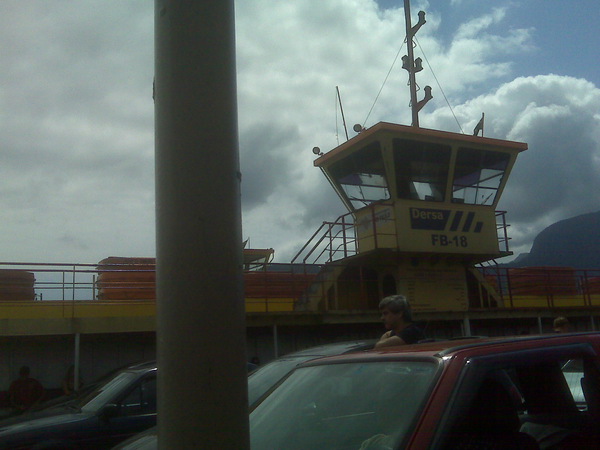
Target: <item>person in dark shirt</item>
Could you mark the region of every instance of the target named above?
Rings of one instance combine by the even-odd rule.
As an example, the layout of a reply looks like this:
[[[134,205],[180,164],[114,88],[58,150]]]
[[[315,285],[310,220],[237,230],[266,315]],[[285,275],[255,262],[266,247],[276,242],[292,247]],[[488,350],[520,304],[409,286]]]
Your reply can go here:
[[[568,333],[570,328],[570,324],[567,318],[561,316],[556,318],[555,318],[553,322],[553,328],[555,333]]]
[[[42,385],[35,379],[30,377],[30,370],[28,366],[24,366],[20,368],[19,374],[19,378],[12,382],[9,388],[9,399],[12,407],[20,411],[26,411],[41,401],[45,395],[45,391]]]
[[[424,338],[423,332],[412,322],[412,313],[410,305],[406,297],[402,295],[393,295],[383,298],[380,303],[379,307],[381,314],[381,319],[385,327],[389,331],[385,332],[376,344],[375,348],[416,343]]]

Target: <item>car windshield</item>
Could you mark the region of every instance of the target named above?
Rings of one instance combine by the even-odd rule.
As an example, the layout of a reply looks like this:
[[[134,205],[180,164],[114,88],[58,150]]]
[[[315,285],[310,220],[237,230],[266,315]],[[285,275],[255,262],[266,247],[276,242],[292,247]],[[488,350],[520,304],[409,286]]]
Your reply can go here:
[[[415,361],[382,361],[376,362],[344,363],[311,366],[297,369],[256,407],[250,417],[251,446],[253,450],[280,448],[292,449],[323,448],[331,449],[396,448],[411,429],[433,383],[437,367],[433,362]]]
[[[249,405],[251,406],[266,392],[297,365],[307,360],[316,358],[319,356],[302,356],[304,357],[285,358],[281,358],[261,367],[249,375],[248,380],[248,395]]]
[[[105,383],[101,383],[94,389],[86,395],[77,400],[77,404],[84,412],[95,412],[107,403],[112,400],[115,395],[123,391],[124,387],[129,384],[139,376],[133,372],[120,372]]]

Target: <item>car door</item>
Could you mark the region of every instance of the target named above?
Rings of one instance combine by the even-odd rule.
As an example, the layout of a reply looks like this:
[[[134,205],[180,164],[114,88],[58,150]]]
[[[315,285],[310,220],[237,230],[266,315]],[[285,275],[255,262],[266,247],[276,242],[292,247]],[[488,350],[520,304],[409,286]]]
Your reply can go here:
[[[570,386],[576,381],[566,379],[562,369],[567,361],[577,360],[588,369],[590,385],[582,394],[592,399],[595,392],[599,392],[600,380],[592,374],[593,369],[598,373],[598,357],[591,345],[584,343],[515,350],[469,358],[463,369],[457,385],[454,391],[435,439],[434,448],[449,448],[462,445],[465,441],[469,444],[498,440],[498,430],[504,426],[501,436],[512,436],[513,440],[534,438],[542,448],[567,442],[585,446],[596,440],[595,432],[588,426],[596,420],[590,411],[584,410],[577,404]],[[497,391],[501,391],[506,401],[502,407],[502,417],[498,415],[499,408],[493,404],[498,395],[488,397],[481,405],[477,405],[479,393],[491,383],[495,384]]]
[[[102,429],[102,433],[98,433],[92,440],[84,444],[91,448],[110,448],[131,436],[156,425],[157,401],[156,382],[156,373],[152,373],[138,379],[111,403],[107,404],[99,414],[99,419]]]

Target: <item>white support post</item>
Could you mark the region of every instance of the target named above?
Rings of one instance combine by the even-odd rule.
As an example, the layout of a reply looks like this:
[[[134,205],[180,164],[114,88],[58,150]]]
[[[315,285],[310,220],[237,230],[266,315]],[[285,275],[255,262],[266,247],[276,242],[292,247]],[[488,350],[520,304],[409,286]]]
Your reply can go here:
[[[234,0],[197,1],[155,0],[155,102],[157,277],[158,429],[159,449],[249,449],[245,310],[242,282],[242,248],[240,182],[238,143],[235,56]]]
[[[273,326],[273,330],[274,348],[274,356],[275,358],[279,357],[278,342],[278,337],[277,326],[275,323]]]
[[[471,336],[471,333],[470,322],[469,318],[466,314],[463,319],[463,323],[464,335],[467,336]]]
[[[80,336],[81,336],[79,332],[76,332],[74,338],[75,336],[74,345],[74,381],[73,388],[75,391],[79,391],[80,381]]]

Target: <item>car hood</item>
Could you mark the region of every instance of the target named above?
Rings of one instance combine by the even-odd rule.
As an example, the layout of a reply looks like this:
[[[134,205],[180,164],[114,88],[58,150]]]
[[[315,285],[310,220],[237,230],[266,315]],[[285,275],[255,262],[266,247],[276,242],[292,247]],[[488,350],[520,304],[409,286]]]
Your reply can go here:
[[[10,423],[4,423],[0,424],[0,437],[18,433],[44,429],[61,425],[82,421],[88,418],[90,415],[81,412],[77,412],[58,414],[51,414],[48,412],[43,411],[31,416],[25,417],[21,416],[21,421],[15,421],[11,420]]]
[[[14,415],[0,421],[0,429],[2,429],[9,425],[46,417],[80,413],[79,408],[67,402],[66,402],[48,407],[42,409],[29,411],[22,414]]]

